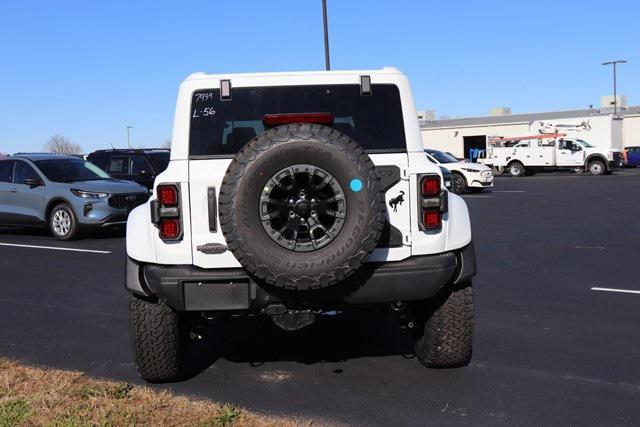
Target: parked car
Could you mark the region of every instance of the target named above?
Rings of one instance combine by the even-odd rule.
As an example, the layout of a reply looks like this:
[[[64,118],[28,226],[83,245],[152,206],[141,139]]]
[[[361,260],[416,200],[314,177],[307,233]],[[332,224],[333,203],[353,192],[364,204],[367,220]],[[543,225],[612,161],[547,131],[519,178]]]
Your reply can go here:
[[[53,154],[20,154],[6,157],[0,159],[0,225],[21,226],[48,226],[54,236],[61,240],[69,240],[76,236],[80,230],[84,230],[125,225],[129,211],[147,200],[149,192],[146,188],[133,182],[114,179],[95,165],[77,157]]]
[[[640,146],[631,146],[625,148],[626,154],[626,165],[629,166],[640,166]]]
[[[115,178],[137,182],[149,189],[151,189],[156,176],[160,173],[165,170],[169,162],[170,154],[170,149],[120,149],[98,150],[91,153],[87,156],[87,160],[98,166]]]
[[[484,165],[465,161],[461,161],[449,154],[438,150],[430,149],[424,149],[425,153],[430,161],[434,163],[445,167],[450,170],[452,175],[451,186],[451,191],[457,194],[460,194],[467,190],[474,193],[482,192],[485,188],[493,187],[493,171],[488,167]]]
[[[472,284],[475,262],[469,215],[464,199],[444,189],[440,168],[425,157],[412,95],[407,78],[395,68],[378,70],[210,75],[199,73],[185,80],[180,87],[175,116],[172,158],[167,169],[156,178],[152,200],[132,211],[127,227],[125,287],[130,291],[129,324],[135,363],[142,377],[151,382],[176,381],[192,369],[187,353],[189,333],[208,320],[224,328],[229,317],[266,316],[285,331],[296,331],[337,310],[358,313],[357,306],[383,307],[397,314],[401,327],[413,330],[415,355],[426,367],[449,368],[468,365],[472,354],[473,317]]]

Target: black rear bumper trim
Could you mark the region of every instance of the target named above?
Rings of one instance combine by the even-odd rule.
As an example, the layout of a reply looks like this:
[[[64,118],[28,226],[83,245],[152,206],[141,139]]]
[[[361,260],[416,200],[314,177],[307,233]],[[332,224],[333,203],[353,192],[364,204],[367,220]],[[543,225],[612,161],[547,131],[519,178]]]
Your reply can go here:
[[[324,289],[308,291],[293,291],[273,287],[250,276],[242,268],[214,269],[204,269],[189,265],[173,265],[143,264],[129,258],[127,262],[126,289],[142,297],[161,297],[174,309],[188,311],[231,310],[247,310],[258,312],[270,304],[279,303],[294,307],[315,307],[327,309],[351,305],[374,304],[427,299],[435,295],[445,286],[468,281],[476,272],[475,256],[472,243],[458,250],[434,255],[411,257],[401,261],[380,263],[368,263],[342,283]]]

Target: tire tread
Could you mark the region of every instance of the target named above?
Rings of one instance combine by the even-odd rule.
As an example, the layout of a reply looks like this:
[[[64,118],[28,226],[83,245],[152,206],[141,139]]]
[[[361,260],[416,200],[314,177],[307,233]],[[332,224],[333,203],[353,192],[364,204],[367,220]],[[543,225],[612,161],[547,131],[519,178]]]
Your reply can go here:
[[[445,292],[427,303],[427,316],[422,334],[418,339],[415,346],[415,352],[417,357],[425,366],[433,368],[449,368],[467,365],[470,361],[472,356],[472,344],[474,324],[474,312],[472,292],[472,286],[470,282],[461,286]]]
[[[129,295],[129,326],[131,339],[136,366],[141,377],[150,382],[166,382],[180,379],[183,372],[182,365],[184,341],[181,313],[176,312],[163,301],[151,302]]]

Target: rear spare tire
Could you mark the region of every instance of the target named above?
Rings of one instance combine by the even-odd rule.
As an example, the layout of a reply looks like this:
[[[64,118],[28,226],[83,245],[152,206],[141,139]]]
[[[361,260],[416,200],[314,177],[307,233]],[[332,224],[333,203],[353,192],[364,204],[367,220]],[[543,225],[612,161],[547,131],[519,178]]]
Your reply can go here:
[[[295,124],[276,127],[261,134],[245,145],[229,166],[221,187],[219,206],[221,228],[229,248],[242,265],[253,275],[275,286],[297,290],[315,289],[333,285],[356,271],[366,260],[378,243],[385,220],[384,198],[373,163],[361,147],[345,134],[328,127],[312,124]]]

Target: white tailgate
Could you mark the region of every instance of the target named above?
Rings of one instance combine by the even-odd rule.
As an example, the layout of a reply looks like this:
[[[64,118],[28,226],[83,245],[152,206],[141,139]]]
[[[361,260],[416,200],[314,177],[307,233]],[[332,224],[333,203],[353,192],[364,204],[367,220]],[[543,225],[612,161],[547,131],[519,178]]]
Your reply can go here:
[[[219,200],[219,191],[223,178],[232,159],[207,159],[205,160],[189,160],[189,193],[191,209],[191,236],[193,259],[194,265],[204,268],[240,267],[239,263],[230,251],[226,251],[221,254],[206,254],[197,250],[198,246],[213,243],[227,245],[220,228],[220,224],[216,215],[216,232],[209,231],[209,217],[207,192],[209,187],[215,187],[216,199]]]
[[[375,165],[394,165],[400,167],[400,172],[401,180],[386,191],[385,200],[389,222],[403,234],[403,246],[394,248],[382,248],[376,249],[370,257],[369,261],[385,261],[401,260],[411,256],[411,245],[410,241],[411,229],[411,213],[415,206],[410,190],[409,179],[407,172],[408,166],[408,158],[406,153],[392,153],[388,154],[369,154]],[[402,191],[404,202],[396,204],[397,210],[396,212],[389,204],[392,198],[400,196]]]
[[[207,193],[209,187],[215,187],[216,200],[219,200],[219,189],[231,159],[189,160],[189,193],[191,209],[191,240],[194,265],[204,268],[226,268],[240,267],[239,263],[230,251],[219,254],[206,254],[198,250],[199,246],[212,243],[227,245],[216,217],[217,226],[215,232],[209,230],[209,218]],[[401,260],[411,255],[410,236],[411,232],[410,215],[411,211],[415,206],[410,195],[409,179],[406,174],[408,165],[407,154],[399,153],[395,154],[374,154],[370,156],[375,165],[394,165],[399,167],[402,179],[388,190],[386,194],[386,204],[390,223],[403,234],[403,247],[376,249],[370,258],[370,261],[392,260]],[[397,212],[388,205],[391,199],[399,196],[404,191],[403,202],[397,204]]]

